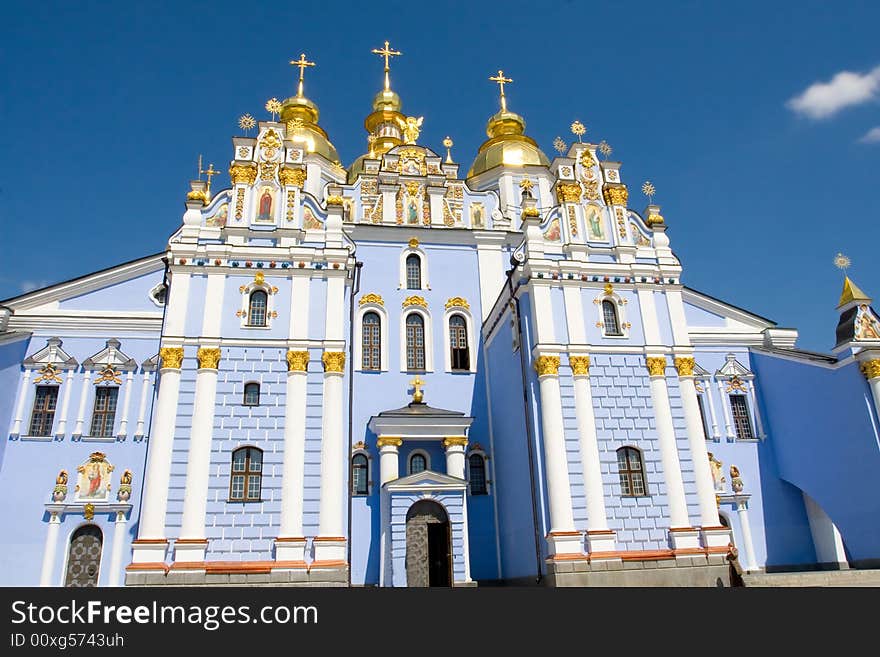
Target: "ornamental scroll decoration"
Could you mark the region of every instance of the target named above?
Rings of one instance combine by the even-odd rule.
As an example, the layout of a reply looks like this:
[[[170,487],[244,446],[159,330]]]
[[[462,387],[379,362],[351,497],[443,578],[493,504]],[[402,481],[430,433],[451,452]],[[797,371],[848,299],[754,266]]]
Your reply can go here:
[[[666,362],[665,357],[648,357],[646,360],[646,365],[650,376],[665,376]]]
[[[747,393],[747,388],[743,380],[738,377],[739,376],[735,376],[730,379],[726,388],[725,393],[729,394],[733,392]]]
[[[370,293],[362,296],[359,302],[359,306],[362,306],[366,304],[374,304],[384,306],[384,301],[381,295],[374,293]]]
[[[59,374],[59,370],[50,362],[39,371],[39,376],[34,379],[34,384],[42,382],[53,382],[62,383],[62,380]]]
[[[344,371],[345,363],[345,352],[328,352],[330,351],[322,353],[322,364],[323,362],[325,372],[341,373]]]
[[[121,374],[118,370],[115,370],[111,364],[106,364],[94,381],[94,385],[98,385],[102,383],[114,383],[118,385],[122,385]]]
[[[695,359],[691,357],[680,357],[674,359],[674,364],[677,371],[678,371],[679,377],[693,376],[695,365]]]
[[[406,298],[402,303],[402,307],[404,308],[412,306],[420,306],[424,308],[428,307],[427,301],[421,296],[415,295],[411,295]]]
[[[584,376],[589,375],[590,360],[590,356],[577,356],[569,355],[569,363],[574,376]]]
[[[163,369],[180,369],[184,355],[184,351],[182,347],[163,347],[165,348],[160,348],[159,353]]]
[[[287,352],[286,357],[288,367],[288,371],[305,372],[307,370],[309,359],[309,351],[294,351],[292,350]]]
[[[469,304],[465,298],[458,296],[447,299],[445,306],[447,310],[451,308],[456,307],[464,308],[469,310],[470,308]]]
[[[557,375],[560,363],[560,358],[557,356],[543,355],[536,358],[534,363],[534,367],[539,377],[547,375]]]
[[[219,363],[221,356],[221,350],[218,348],[198,348],[197,355],[198,364],[200,369],[218,369]]]

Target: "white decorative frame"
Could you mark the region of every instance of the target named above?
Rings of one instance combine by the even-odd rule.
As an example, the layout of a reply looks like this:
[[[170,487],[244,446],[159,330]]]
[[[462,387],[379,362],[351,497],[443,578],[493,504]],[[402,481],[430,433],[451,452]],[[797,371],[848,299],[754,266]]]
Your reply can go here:
[[[468,483],[467,494],[472,496],[470,477],[470,460],[471,456],[476,455],[483,459],[484,470],[486,481],[486,491],[485,495],[488,496],[492,494],[492,488],[494,483],[489,476],[490,472],[489,465],[489,457],[481,446],[474,448],[470,448],[466,451],[465,458],[465,469],[466,479]]]
[[[376,302],[367,302],[359,307],[355,316],[355,322],[354,369],[362,372],[385,371],[389,370],[388,358],[389,346],[388,315],[384,306]],[[378,314],[380,319],[380,370],[368,370],[363,368],[363,347],[362,343],[363,337],[363,316],[370,311]],[[426,361],[427,359],[427,344],[426,346]]]
[[[736,360],[735,354],[729,353],[726,357],[725,365],[715,372],[715,379],[718,391],[721,399],[728,440],[739,442],[754,442],[765,439],[766,435],[757,401],[755,383],[755,375],[746,367]],[[740,390],[745,399],[754,438],[750,439],[742,439],[737,436],[733,421],[729,395],[733,394],[732,389]]]
[[[399,262],[399,289],[410,289],[431,290],[429,279],[428,260],[427,255],[424,250],[418,247],[408,246],[401,251]],[[421,272],[420,280],[421,284],[421,288],[407,288],[406,265],[406,260],[409,255],[416,255],[420,258]]]
[[[421,448],[415,448],[407,455],[406,462],[406,474],[403,476],[408,476],[412,474],[411,469],[411,464],[412,458],[416,455],[420,455],[424,457],[426,462],[426,466],[425,470],[431,470],[431,456],[427,451]]]
[[[162,308],[166,306],[167,300],[167,289],[166,292],[166,301],[161,303],[157,300],[156,296],[161,289],[165,287],[164,283],[160,283],[155,286],[148,292],[148,296],[151,302],[158,307]]]
[[[602,330],[602,337],[610,339],[628,339],[630,335],[631,324],[627,320],[627,314],[626,307],[628,303],[627,299],[622,297],[611,289],[609,285],[594,301],[597,311],[597,321],[596,326]],[[614,304],[617,314],[618,323],[621,331],[620,335],[607,335],[604,323],[603,301],[609,300]]]
[[[475,373],[477,369],[476,366],[476,360],[477,352],[475,348],[475,339],[473,319],[469,309],[463,306],[455,305],[448,308],[445,313],[443,318],[444,354],[444,366],[446,371],[452,372],[449,322],[452,315],[461,315],[465,320],[468,343],[469,359],[469,367],[468,371]],[[453,370],[456,372],[461,372],[466,370]]]
[[[240,287],[241,299],[241,306],[238,313],[240,317],[240,327],[244,329],[259,330],[267,330],[271,328],[273,320],[277,318],[277,313],[274,308],[274,297],[277,292],[277,288],[270,285],[264,280],[263,284],[258,284],[255,279],[248,284]],[[263,326],[253,326],[248,323],[250,306],[250,298],[252,293],[257,290],[261,290],[267,293],[266,324]]]
[[[368,450],[364,448],[357,448],[352,450],[350,458],[350,473],[353,473],[353,460],[358,455],[363,455],[367,460],[367,493],[355,493],[353,486],[353,478],[350,478],[349,484],[352,496],[357,497],[367,497],[373,494],[373,481],[374,465],[372,457]]]
[[[407,365],[406,338],[406,320],[409,315],[414,313],[422,316],[424,323],[425,363],[425,372],[434,372],[433,345],[433,331],[431,315],[426,308],[419,306],[411,306],[404,309],[401,315],[400,328],[400,372],[419,371],[417,370],[408,370]]]
[[[248,408],[256,408],[262,406],[263,388],[262,381],[257,379],[248,379],[242,383],[241,396],[241,401],[239,405]],[[246,387],[251,384],[256,384],[258,387],[258,404],[245,404]]]

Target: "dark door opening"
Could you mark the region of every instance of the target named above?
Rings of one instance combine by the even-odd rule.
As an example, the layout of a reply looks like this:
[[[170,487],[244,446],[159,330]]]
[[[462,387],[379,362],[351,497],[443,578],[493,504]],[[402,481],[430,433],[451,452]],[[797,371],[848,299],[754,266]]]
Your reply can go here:
[[[449,526],[448,522],[427,524],[428,536],[429,586],[449,587],[450,583]]]
[[[406,525],[406,561],[407,585],[411,587],[448,586],[452,585],[451,560],[451,536],[449,519],[444,508],[439,504],[430,500],[422,500],[415,503],[408,511]]]

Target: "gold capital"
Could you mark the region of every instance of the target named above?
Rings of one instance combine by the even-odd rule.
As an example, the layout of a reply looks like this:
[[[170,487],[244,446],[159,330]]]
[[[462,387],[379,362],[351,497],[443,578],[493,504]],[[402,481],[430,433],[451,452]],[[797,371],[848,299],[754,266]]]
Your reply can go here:
[[[387,446],[400,447],[403,442],[400,437],[392,436],[380,436],[377,440],[377,447],[381,449],[382,447]]]
[[[674,364],[677,371],[678,371],[679,377],[693,376],[695,364],[695,359],[691,357],[680,357],[674,359]]]
[[[468,440],[466,436],[446,436],[442,442],[443,447],[448,449],[451,446],[467,446]]]
[[[288,365],[288,371],[292,371],[303,372],[307,371],[309,359],[309,351],[287,351],[286,358]]]
[[[160,357],[163,369],[180,369],[184,355],[184,351],[182,347],[167,347],[163,348],[160,348]]]
[[[582,194],[582,189],[578,183],[559,183],[556,187],[557,194],[559,202],[579,202]]]
[[[539,377],[547,375],[558,375],[558,371],[560,363],[560,358],[557,356],[543,355],[536,358],[534,362],[534,367]]]
[[[589,375],[590,360],[590,356],[577,356],[569,355],[569,362],[574,376]]]
[[[279,172],[279,178],[283,186],[302,187],[307,177],[307,172],[302,169],[297,169],[285,167],[282,167]]]
[[[861,364],[861,369],[865,377],[869,380],[880,377],[880,359],[872,359]]]
[[[344,203],[343,197],[338,195],[331,195],[327,197],[327,205],[329,206],[333,205],[334,206],[342,206]]]
[[[255,166],[245,165],[234,165],[230,167],[229,173],[232,184],[246,184],[251,185],[255,182],[257,174],[257,170]]]
[[[648,357],[646,360],[646,365],[650,376],[665,376],[666,362],[665,357]]]
[[[200,369],[218,369],[219,363],[221,356],[221,350],[218,348],[198,348],[197,355],[198,364]]]
[[[603,193],[605,200],[608,205],[617,205],[626,206],[628,198],[628,190],[624,184],[616,183],[608,183],[603,186]]]
[[[322,364],[323,362],[325,372],[341,373],[344,371],[345,363],[345,352],[331,352],[327,351],[322,354]]]

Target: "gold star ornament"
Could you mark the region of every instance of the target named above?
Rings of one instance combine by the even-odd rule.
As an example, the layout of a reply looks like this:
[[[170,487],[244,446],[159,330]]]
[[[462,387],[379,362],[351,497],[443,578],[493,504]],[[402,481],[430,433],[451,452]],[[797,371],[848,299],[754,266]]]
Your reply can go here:
[[[612,148],[606,141],[602,140],[599,145],[598,148],[600,152],[606,160],[612,152]]]
[[[238,126],[243,130],[248,131],[252,129],[256,126],[256,122],[253,116],[247,113],[238,118]]]
[[[648,198],[650,203],[652,203],[653,196],[655,195],[656,191],[655,187],[650,181],[646,181],[642,186],[641,190]]]
[[[275,116],[279,114],[281,110],[282,106],[281,102],[276,98],[274,97],[269,99],[266,103],[265,108],[272,116],[274,121]]]
[[[586,129],[585,125],[578,120],[576,120],[571,124],[570,129],[572,133],[577,136],[578,142],[582,142],[581,141],[582,136],[586,133]]]
[[[567,149],[567,145],[565,141],[558,135],[553,141],[553,145],[554,149],[562,155]]]
[[[833,262],[835,266],[845,272],[851,265],[851,261],[849,257],[839,252],[835,257]]]

